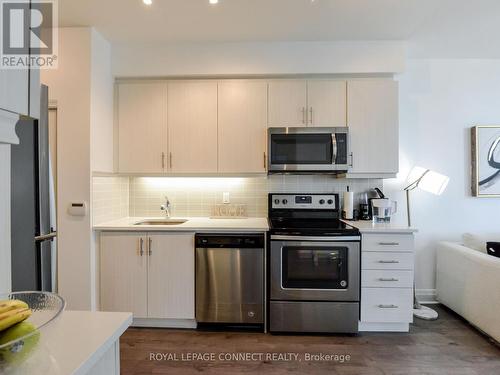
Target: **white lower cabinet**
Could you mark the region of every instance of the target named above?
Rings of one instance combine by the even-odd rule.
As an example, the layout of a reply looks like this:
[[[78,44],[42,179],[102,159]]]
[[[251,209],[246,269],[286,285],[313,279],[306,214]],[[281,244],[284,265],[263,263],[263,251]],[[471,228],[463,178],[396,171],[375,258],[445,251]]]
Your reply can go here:
[[[371,288],[411,288],[413,284],[413,271],[403,270],[372,270],[364,269],[362,275],[362,287]]]
[[[184,319],[195,319],[195,273],[194,266],[195,262],[194,255],[194,234],[150,234],[148,236],[148,260],[149,264],[148,285],[148,317],[153,318]]]
[[[146,233],[101,233],[100,274],[101,275],[100,286],[101,310],[106,311],[129,312],[133,313],[134,318],[143,318],[147,317],[147,257],[140,253],[141,243],[144,250],[144,241],[146,237]]]
[[[131,311],[135,318],[186,320],[194,320],[194,305],[195,301],[194,278],[194,233],[158,233],[102,232],[100,242],[100,297],[101,311]]]
[[[413,320],[414,243],[413,234],[402,234],[378,233],[376,234],[362,234],[361,297],[361,304],[360,331],[409,331],[409,325]]]
[[[412,288],[362,288],[362,297],[361,322],[380,323],[407,323],[411,322],[412,304]]]

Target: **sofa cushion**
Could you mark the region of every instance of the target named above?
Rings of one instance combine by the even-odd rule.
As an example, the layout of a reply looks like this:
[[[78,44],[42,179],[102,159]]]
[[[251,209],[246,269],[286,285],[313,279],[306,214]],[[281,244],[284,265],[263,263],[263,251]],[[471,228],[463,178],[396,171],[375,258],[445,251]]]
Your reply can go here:
[[[487,254],[487,242],[500,242],[500,234],[490,235],[482,235],[467,233],[463,234],[463,242],[464,246],[481,252]]]
[[[496,257],[500,258],[500,242],[487,242],[487,250],[488,254]]]

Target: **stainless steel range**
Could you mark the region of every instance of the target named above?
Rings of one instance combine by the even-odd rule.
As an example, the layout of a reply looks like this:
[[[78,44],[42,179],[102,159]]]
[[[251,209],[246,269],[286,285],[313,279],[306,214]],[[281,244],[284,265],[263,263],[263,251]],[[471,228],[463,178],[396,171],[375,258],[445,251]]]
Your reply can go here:
[[[354,333],[358,332],[360,290],[360,235],[358,230],[340,221],[339,198],[338,194],[269,194],[270,247],[270,289],[269,326],[271,332],[309,332]]]

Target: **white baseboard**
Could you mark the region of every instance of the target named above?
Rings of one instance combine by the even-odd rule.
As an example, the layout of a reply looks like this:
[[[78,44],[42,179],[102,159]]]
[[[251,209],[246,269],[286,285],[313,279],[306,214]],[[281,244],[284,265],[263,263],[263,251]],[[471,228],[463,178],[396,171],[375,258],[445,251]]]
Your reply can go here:
[[[417,299],[420,303],[429,304],[438,304],[436,289],[416,289],[416,295]]]
[[[165,319],[143,318],[134,318],[133,321],[132,326],[135,327],[163,328],[177,328],[194,329],[198,326],[194,319]]]

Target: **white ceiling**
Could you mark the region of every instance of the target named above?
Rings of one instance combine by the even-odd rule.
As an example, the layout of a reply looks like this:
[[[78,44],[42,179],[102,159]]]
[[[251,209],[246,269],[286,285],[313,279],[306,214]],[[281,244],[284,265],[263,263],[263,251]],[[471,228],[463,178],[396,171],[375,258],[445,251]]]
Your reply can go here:
[[[141,0],[60,0],[60,21],[62,26],[94,26],[108,39],[113,42],[138,42],[142,41],[183,42],[274,41],[310,41],[406,39],[425,21],[426,17],[434,11],[436,0],[241,0],[220,0],[218,5],[210,5],[207,0],[153,0],[153,6],[145,6]]]
[[[210,5],[207,0],[153,0],[153,5],[148,7],[140,0],[59,0],[60,26],[93,26],[107,39],[114,43],[172,43],[195,42],[300,41],[409,40],[428,45],[437,50],[451,44],[460,50],[462,40],[474,48],[479,45],[487,50],[492,43],[498,51],[500,44],[497,39],[500,34],[500,0],[272,0],[220,0],[218,5]]]

